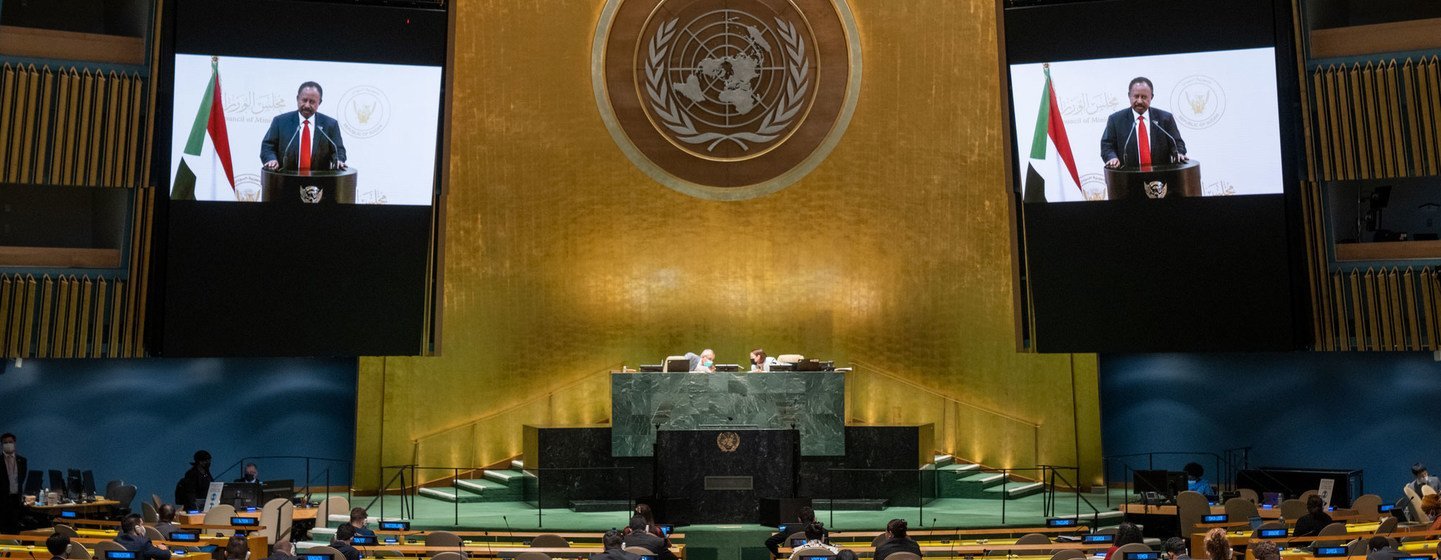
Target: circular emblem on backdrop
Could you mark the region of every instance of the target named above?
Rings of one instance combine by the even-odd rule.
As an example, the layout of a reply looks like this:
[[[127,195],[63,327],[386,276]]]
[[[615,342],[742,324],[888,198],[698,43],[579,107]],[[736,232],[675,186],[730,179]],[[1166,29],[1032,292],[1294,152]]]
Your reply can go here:
[[[717,435],[717,446],[722,452],[729,453],[734,452],[740,447],[740,436],[735,432],[722,432]]]
[[[614,139],[632,162],[661,184],[691,195],[716,200],[744,199],[767,194],[793,183],[821,163],[843,134],[856,104],[861,73],[860,50],[847,0],[606,0],[593,46],[593,84],[600,113]]]
[[[1217,81],[1207,76],[1194,75],[1183,79],[1174,86],[1171,101],[1174,114],[1181,124],[1193,129],[1205,129],[1215,124],[1223,117],[1226,107],[1225,91]]]
[[[346,135],[355,138],[369,138],[378,135],[389,123],[391,108],[389,100],[380,89],[370,86],[356,86],[345,92],[340,98],[341,126]]]

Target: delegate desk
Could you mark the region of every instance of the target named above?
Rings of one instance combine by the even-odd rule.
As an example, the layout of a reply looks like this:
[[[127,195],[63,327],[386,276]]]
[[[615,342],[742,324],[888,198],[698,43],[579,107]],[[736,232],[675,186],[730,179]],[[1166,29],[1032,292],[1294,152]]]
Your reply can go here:
[[[1138,503],[1127,503],[1119,506],[1116,509],[1124,514],[1127,521],[1141,525],[1145,537],[1164,538],[1181,533],[1177,505],[1149,505]],[[1258,509],[1258,515],[1266,520],[1280,519],[1280,511],[1276,508]],[[1226,513],[1224,506],[1220,505],[1211,505],[1210,514],[1217,515]]]
[[[31,495],[27,499],[26,507],[33,511],[52,516],[59,516],[62,511],[73,511],[79,514],[85,514],[101,512],[108,512],[115,509],[121,504],[117,501],[106,499],[97,499],[91,502],[45,505],[35,505]]]
[[[1105,552],[1112,544],[1050,543],[1052,544],[996,544],[933,546],[920,546],[923,557],[965,557],[989,555],[994,552],[1020,553],[1015,556],[1026,556],[1026,553],[1040,553],[1048,556],[1056,551],[1065,550],[1076,550],[1084,552]],[[875,547],[869,546],[860,547],[841,547],[853,551],[858,557],[874,557]],[[778,549],[782,555],[789,556],[793,550],[789,546]]]
[[[502,533],[495,531],[445,531],[462,538],[464,545],[470,546],[521,547],[530,545],[531,540],[543,534],[561,536],[574,546],[601,546],[605,534],[592,532],[524,532],[506,531]],[[423,541],[429,531],[415,530],[403,531],[378,530],[374,532],[381,538],[394,537],[401,541],[395,544],[407,544],[413,540]],[[686,535],[682,532],[673,532],[668,537],[672,544],[683,543]]]
[[[40,529],[25,532],[19,535],[0,535],[0,541],[11,540],[22,544],[11,547],[36,547],[47,559],[50,555],[45,550],[45,541],[53,531],[46,529]],[[199,543],[189,542],[158,541],[174,550],[181,548],[211,545],[223,550],[228,543],[228,537],[221,537],[201,535]],[[263,535],[251,534],[246,537],[250,558],[266,558],[269,554],[269,544]],[[96,543],[104,541],[113,541],[115,532],[110,532],[108,536],[87,536],[83,535],[71,539],[71,543],[80,543],[91,551]],[[206,555],[193,553],[178,556],[182,558],[191,556],[202,557]]]
[[[1227,540],[1233,548],[1246,546],[1252,539],[1254,531],[1249,528],[1248,522],[1229,522],[1222,524],[1197,524],[1194,531],[1190,537],[1191,550],[1205,550],[1204,543],[1207,532],[1215,528],[1227,529]],[[1347,540],[1358,537],[1368,537],[1379,528],[1380,522],[1360,522],[1358,523],[1347,523]],[[1333,517],[1333,521],[1343,521],[1360,517],[1355,515]],[[1244,528],[1236,528],[1244,525]]]
[[[428,558],[444,552],[455,552],[469,557],[482,558],[513,558],[525,552],[541,552],[553,558],[577,558],[588,559],[590,555],[602,552],[603,546],[576,546],[561,548],[517,547],[499,547],[486,544],[464,544],[461,548],[417,545],[398,545],[356,546],[364,557],[376,557],[378,553],[389,556],[410,556]],[[685,545],[673,545],[670,549],[678,558],[685,558]]]
[[[934,529],[908,530],[908,536],[922,544],[930,542],[949,545],[954,541],[967,542],[961,537],[974,537],[997,536],[1011,537],[1033,533],[1052,535],[1083,534],[1089,532],[1088,526],[1076,526],[1072,527],[1011,527],[968,529]],[[884,531],[840,531],[829,533],[830,543],[861,543],[868,544]],[[975,544],[988,544],[982,541]],[[1011,543],[1016,539],[1010,539]]]
[[[293,509],[292,522],[315,520],[317,515],[318,508],[307,507],[303,508],[298,507]],[[176,521],[183,524],[196,525],[204,523],[205,513],[176,513]],[[233,515],[237,517],[257,518],[261,517],[261,512],[259,507],[254,511],[238,511]]]

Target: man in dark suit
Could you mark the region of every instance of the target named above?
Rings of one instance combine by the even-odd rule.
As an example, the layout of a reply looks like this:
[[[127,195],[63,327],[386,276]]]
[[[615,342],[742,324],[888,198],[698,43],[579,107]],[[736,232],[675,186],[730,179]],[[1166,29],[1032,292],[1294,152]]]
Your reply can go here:
[[[186,509],[199,507],[201,502],[206,499],[210,483],[214,480],[209,470],[211,463],[211,455],[206,450],[199,450],[194,453],[191,467],[177,484],[176,491],[176,503],[177,507]]]
[[[272,550],[268,560],[295,560],[295,555],[294,546],[292,542],[286,539],[281,539],[272,546]]]
[[[139,552],[141,557],[147,560],[169,560],[172,556],[164,544],[154,544],[145,534],[142,515],[132,513],[122,519],[120,529],[114,541],[124,547],[127,551]]]
[[[25,457],[18,454],[16,445],[17,439],[13,433],[0,434],[0,455],[2,459],[0,467],[0,491],[3,491],[3,502],[0,502],[0,533],[15,534],[20,532],[20,518],[23,510],[24,488],[26,480],[28,463]]]
[[[1101,140],[1101,156],[1107,168],[1136,167],[1188,161],[1187,149],[1175,122],[1173,115],[1165,111],[1151,107],[1154,88],[1150,80],[1143,76],[1132,79],[1128,88],[1130,108],[1111,114]]]
[[[620,532],[612,529],[604,534],[603,539],[604,552],[592,554],[589,560],[639,560],[640,556],[623,550],[623,538]]]
[[[361,556],[360,552],[352,546],[351,541],[357,533],[355,527],[348,523],[338,527],[334,538],[328,545],[337,550],[348,560],[360,560]]]
[[[669,548],[665,540],[653,534],[646,529],[647,523],[644,517],[640,515],[633,515],[630,520],[628,532],[624,535],[622,544],[624,548],[635,547],[645,548],[650,551],[660,560],[676,560],[676,556]]]
[[[323,90],[317,82],[308,81],[300,85],[297,95],[297,111],[287,112],[275,117],[262,141],[259,156],[266,170],[313,170],[346,169],[346,151],[337,120],[317,112],[322,100]]]
[[[52,533],[46,540],[46,547],[52,557],[52,560],[68,560],[68,552],[71,542],[69,537],[58,533]]]

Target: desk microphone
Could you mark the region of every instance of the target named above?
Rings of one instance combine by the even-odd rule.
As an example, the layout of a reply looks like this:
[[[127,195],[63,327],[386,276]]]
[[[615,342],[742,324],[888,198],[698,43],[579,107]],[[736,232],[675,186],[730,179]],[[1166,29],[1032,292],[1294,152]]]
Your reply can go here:
[[[339,162],[338,146],[317,122],[316,130],[320,132],[332,145],[332,151],[330,167],[332,169],[337,169],[338,167],[337,163]]]
[[[301,130],[301,126],[297,125],[291,139],[287,143],[285,147],[282,151],[282,169],[287,167],[286,163],[288,162],[288,150],[291,145],[293,145],[295,139]]]
[[[1123,166],[1126,164],[1125,159],[1128,159],[1129,152],[1128,151],[1129,144],[1139,125],[1131,127],[1118,158]],[[1139,146],[1138,148],[1138,155],[1139,153]]]
[[[1173,164],[1179,162],[1179,150],[1178,141],[1168,132],[1163,127],[1158,124],[1157,129],[1167,136],[1172,141],[1171,150],[1171,158]]]
[[[508,534],[508,539],[514,540],[513,531],[509,525],[507,517],[504,515],[502,515],[502,519],[506,526]]]

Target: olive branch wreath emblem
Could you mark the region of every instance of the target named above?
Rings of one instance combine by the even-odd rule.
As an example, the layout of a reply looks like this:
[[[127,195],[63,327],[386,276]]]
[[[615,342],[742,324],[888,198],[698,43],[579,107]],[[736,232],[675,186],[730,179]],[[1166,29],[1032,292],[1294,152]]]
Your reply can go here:
[[[777,31],[785,44],[784,50],[787,58],[786,85],[774,108],[764,116],[758,129],[727,134],[697,131],[692,118],[676,103],[667,79],[667,61],[678,18],[674,18],[660,25],[648,44],[648,55],[645,62],[646,90],[652,108],[663,123],[679,140],[688,144],[709,143],[706,151],[713,151],[721,142],[732,141],[745,150],[751,149],[747,142],[762,143],[774,140],[794,121],[803,105],[809,86],[809,60],[805,47],[805,40],[794,25],[776,16]]]

